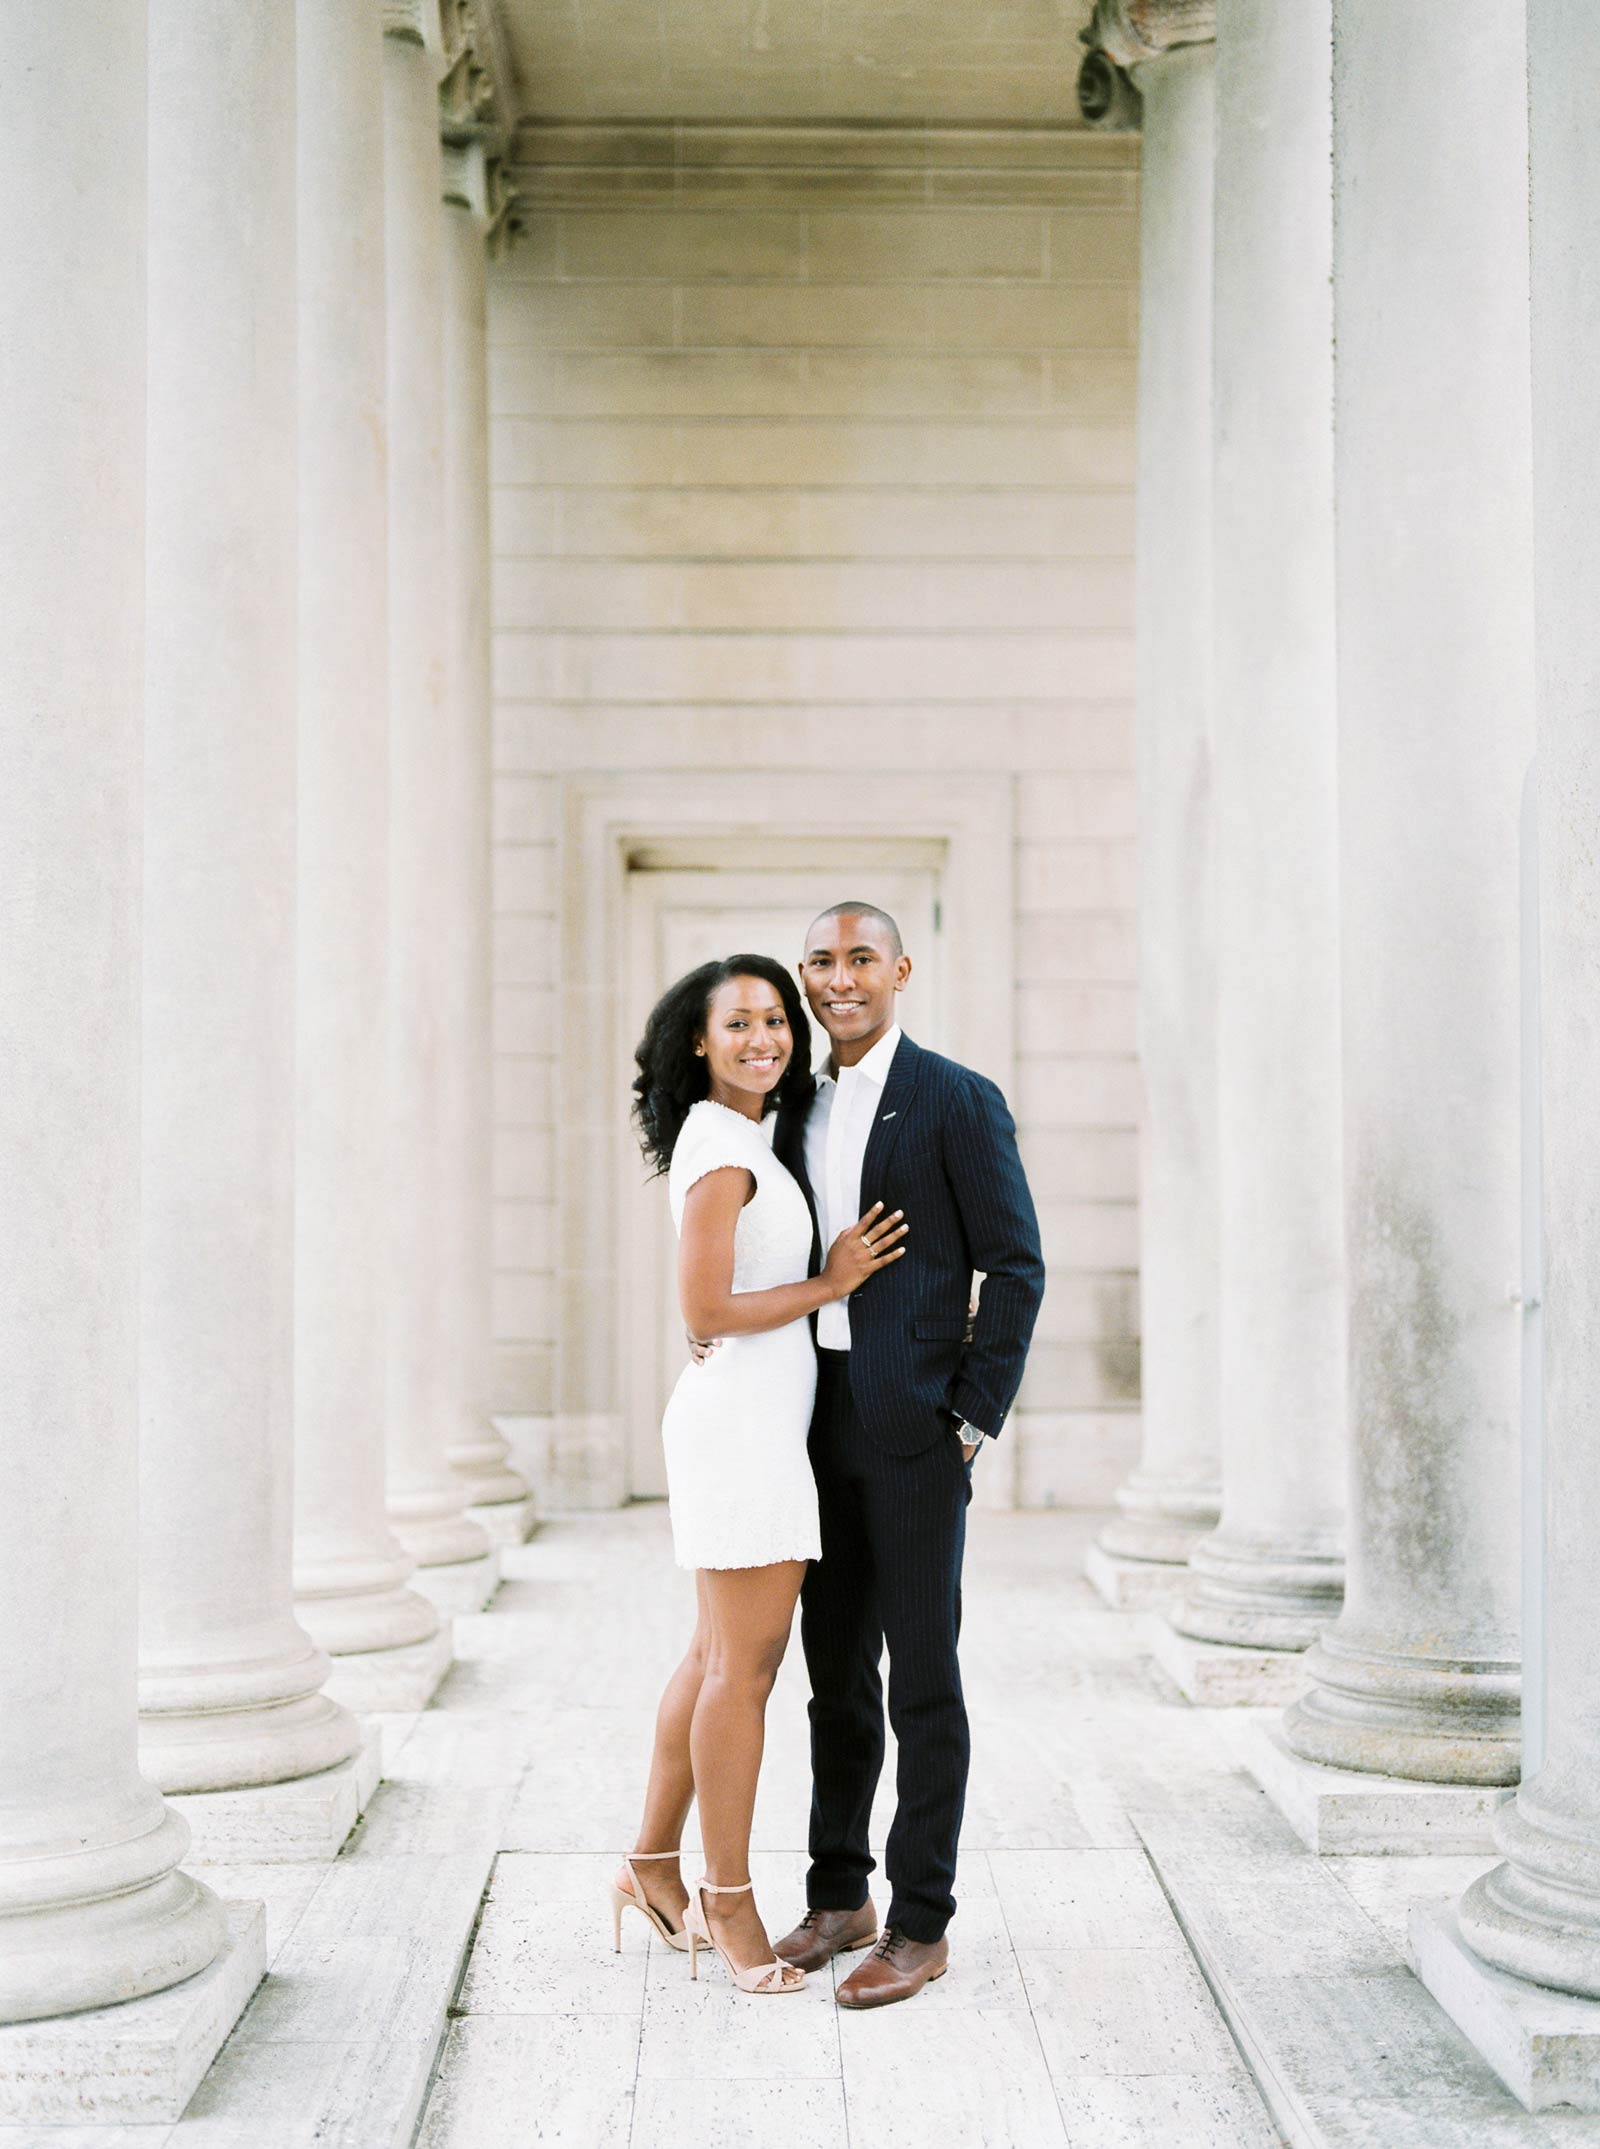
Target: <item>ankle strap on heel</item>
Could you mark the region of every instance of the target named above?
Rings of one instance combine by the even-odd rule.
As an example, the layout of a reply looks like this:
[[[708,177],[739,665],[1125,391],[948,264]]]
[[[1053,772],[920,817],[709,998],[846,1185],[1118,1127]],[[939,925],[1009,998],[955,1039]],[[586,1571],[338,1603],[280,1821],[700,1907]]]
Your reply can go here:
[[[729,1895],[753,1891],[753,1881],[735,1885],[722,1885],[703,1881],[699,1884],[703,1892],[707,1893]]]

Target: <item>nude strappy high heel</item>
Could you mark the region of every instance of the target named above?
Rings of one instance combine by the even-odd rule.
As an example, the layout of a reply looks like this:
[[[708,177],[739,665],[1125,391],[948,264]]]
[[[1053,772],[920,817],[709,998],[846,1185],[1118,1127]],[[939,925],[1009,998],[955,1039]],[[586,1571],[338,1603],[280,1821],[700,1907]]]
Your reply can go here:
[[[647,1900],[643,1886],[634,1870],[634,1862],[678,1858],[680,1852],[642,1853],[635,1851],[622,1859],[631,1886],[624,1888],[613,1882],[611,1888],[615,1951],[620,1951],[622,1913],[625,1908],[632,1907],[644,1914],[658,1935],[667,1945],[680,1952],[691,1949],[687,1931],[673,1931],[659,1912]]]
[[[708,1894],[731,1895],[752,1891],[753,1883],[725,1886],[702,1882],[692,1896],[685,1912],[685,1926],[688,1936],[692,1978],[698,1978],[697,1955],[700,1946],[711,1947],[721,1958],[739,1991],[755,1995],[798,1992],[806,1983],[805,1973],[795,1966],[775,1959],[746,1969],[736,1967],[721,1946],[710,1934],[703,1898]]]

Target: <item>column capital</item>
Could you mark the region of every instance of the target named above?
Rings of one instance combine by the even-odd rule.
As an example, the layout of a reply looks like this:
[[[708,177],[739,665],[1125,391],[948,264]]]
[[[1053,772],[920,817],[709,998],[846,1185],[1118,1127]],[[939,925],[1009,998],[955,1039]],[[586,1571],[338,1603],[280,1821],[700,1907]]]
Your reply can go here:
[[[516,120],[509,58],[500,19],[490,0],[431,0],[440,13],[444,69],[440,84],[441,135],[446,144],[491,138],[495,151],[503,153]]]
[[[455,143],[447,139],[443,151],[443,202],[466,209],[480,229],[492,252],[514,233],[517,193],[510,183],[506,158],[479,138]]]
[[[445,43],[440,0],[380,0],[379,11],[384,35],[419,45],[437,61],[444,58]]]
[[[1209,43],[1216,37],[1216,0],[1096,0],[1091,22],[1081,37],[1092,53],[1102,53],[1119,68],[1126,69],[1161,56],[1177,47]]]
[[[1173,51],[1214,41],[1217,0],[1095,0],[1094,12],[1080,39],[1088,49],[1079,71],[1077,94],[1081,116],[1088,125],[1103,131],[1138,131],[1142,124],[1142,94],[1131,70]]]
[[[439,88],[441,137],[444,145],[443,200],[466,208],[479,224],[492,249],[511,233],[516,195],[507,175],[507,159],[514,129],[508,62],[499,18],[489,0],[441,0],[445,64]]]
[[[1143,119],[1143,96],[1130,74],[1098,46],[1086,52],[1077,77],[1076,92],[1080,114],[1087,126],[1103,132],[1140,132]]]

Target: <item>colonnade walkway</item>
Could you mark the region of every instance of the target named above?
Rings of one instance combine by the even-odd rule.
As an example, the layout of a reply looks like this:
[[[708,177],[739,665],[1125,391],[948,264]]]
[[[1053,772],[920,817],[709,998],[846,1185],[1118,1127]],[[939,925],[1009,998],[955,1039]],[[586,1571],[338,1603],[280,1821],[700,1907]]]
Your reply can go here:
[[[844,2015],[821,1977],[799,1999],[770,2003],[735,1995],[719,1965],[703,1963],[700,1984],[631,1917],[615,1955],[603,1882],[633,1829],[656,1694],[687,1633],[692,1592],[671,1563],[664,1507],[647,1506],[558,1520],[506,1558],[507,1579],[487,1612],[457,1622],[458,1661],[427,1712],[384,1718],[385,1783],[334,1865],[206,1869],[222,1895],[266,1901],[270,1974],[178,2125],[0,2130],[6,2149],[399,2149],[415,2135],[421,2149],[707,2149],[769,2143],[773,2149],[1270,2149],[1282,2140],[1345,2149],[1571,2149],[1600,2143],[1600,2116],[1524,2113],[1411,1974],[1403,1954],[1410,1903],[1456,1896],[1487,1858],[1313,1856],[1233,1760],[1254,1711],[1190,1709],[1146,1654],[1141,1616],[1108,1610],[1079,1577],[1093,1515],[973,1513],[963,1649],[976,1744],[949,1976],[911,2004],[876,2015]],[[775,1694],[753,1865],[765,1912],[781,1926],[801,1902],[806,1801],[804,1678],[797,1647]]]

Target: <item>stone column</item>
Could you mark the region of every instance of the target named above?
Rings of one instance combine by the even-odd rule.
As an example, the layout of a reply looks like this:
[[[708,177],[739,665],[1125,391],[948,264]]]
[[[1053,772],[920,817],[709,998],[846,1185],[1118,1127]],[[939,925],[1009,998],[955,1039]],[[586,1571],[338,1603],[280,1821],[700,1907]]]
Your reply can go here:
[[[1539,1984],[1600,1999],[1600,1546],[1594,1528],[1595,1487],[1600,1481],[1600,1328],[1600,1153],[1595,1140],[1593,1090],[1600,1053],[1600,625],[1594,598],[1600,559],[1600,418],[1592,388],[1600,353],[1600,294],[1591,265],[1600,258],[1600,145],[1594,134],[1590,91],[1600,59],[1600,18],[1578,0],[1532,0],[1528,10],[1532,171],[1532,288],[1541,962],[1544,1245],[1546,1732],[1544,1763],[1498,1816],[1497,1843],[1507,1860],[1469,1888],[1459,1910],[1461,1933],[1488,1962]]]
[[[1390,15],[1373,0],[1336,0],[1334,122],[1337,531],[1344,1081],[1352,1478],[1347,1604],[1308,1659],[1314,1683],[1284,1722],[1288,1745],[1308,1760],[1449,1786],[1504,1786],[1518,1775],[1519,1433],[1519,798],[1533,739],[1524,0],[1487,0],[1466,27],[1450,10],[1422,9],[1407,17],[1405,66],[1396,67]]]
[[[496,1561],[484,1530],[466,1515],[467,1491],[446,1458],[446,1443],[460,1420],[458,1369],[460,1321],[449,1256],[459,1197],[448,1120],[453,907],[443,893],[451,886],[452,706],[447,692],[442,177],[438,92],[443,50],[437,7],[426,0],[384,6],[383,107],[389,430],[390,937],[389,964],[390,1313],[387,1387],[389,1515],[401,1542],[419,1565],[415,1584],[447,1610],[477,1609],[495,1586]]]
[[[300,410],[299,701],[295,1368],[295,1589],[300,1620],[335,1663],[328,1691],[363,1708],[414,1709],[428,1700],[451,1656],[436,1606],[405,1585],[413,1567],[385,1515],[387,1139],[388,758],[382,29],[371,0],[300,0],[297,12]]]
[[[1137,574],[1140,888],[1140,1047],[1144,1086],[1141,1135],[1143,1452],[1099,1545],[1112,1555],[1180,1565],[1218,1515],[1217,1220],[1211,765],[1211,368],[1214,79],[1210,8],[1169,0],[1101,0],[1093,30],[1112,61],[1129,69],[1143,97]]]
[[[447,1456],[465,1483],[475,1519],[501,1544],[525,1541],[534,1516],[528,1486],[508,1462],[509,1445],[489,1419],[492,1336],[492,700],[491,696],[486,244],[500,206],[498,173],[482,141],[469,137],[448,145],[443,159],[445,600],[450,754],[449,883],[440,893],[453,932],[445,1084],[454,1201],[450,1293],[456,1312],[456,1368]],[[463,54],[456,69],[469,71],[472,56]]]
[[[142,1760],[162,1789],[195,1793],[291,1783],[347,1764],[362,1744],[358,1722],[321,1692],[330,1664],[293,1617],[292,1595],[296,463],[295,64],[293,9],[215,0],[151,0],[141,1449]],[[353,1791],[291,1847],[281,1800],[204,1807],[210,1852],[242,1857],[330,1851],[356,1817]]]
[[[1222,1521],[1190,1554],[1191,1587],[1172,1624],[1189,1637],[1269,1651],[1302,1651],[1340,1610],[1345,1462],[1334,609],[1330,136],[1331,0],[1218,0],[1215,325],[1215,770]],[[1255,1668],[1260,1685],[1300,1667],[1270,1661]]]
[[[7,26],[8,58],[20,85],[0,138],[0,176],[7,205],[0,339],[0,702],[0,988],[0,1181],[5,1187],[7,1252],[0,1276],[0,1778],[0,2021],[15,2022],[132,1999],[195,1976],[219,1953],[226,1930],[220,1903],[179,1869],[189,1830],[136,1767],[140,731],[142,722],[146,56],[144,0],[113,0],[88,29],[66,9],[21,9]]]

